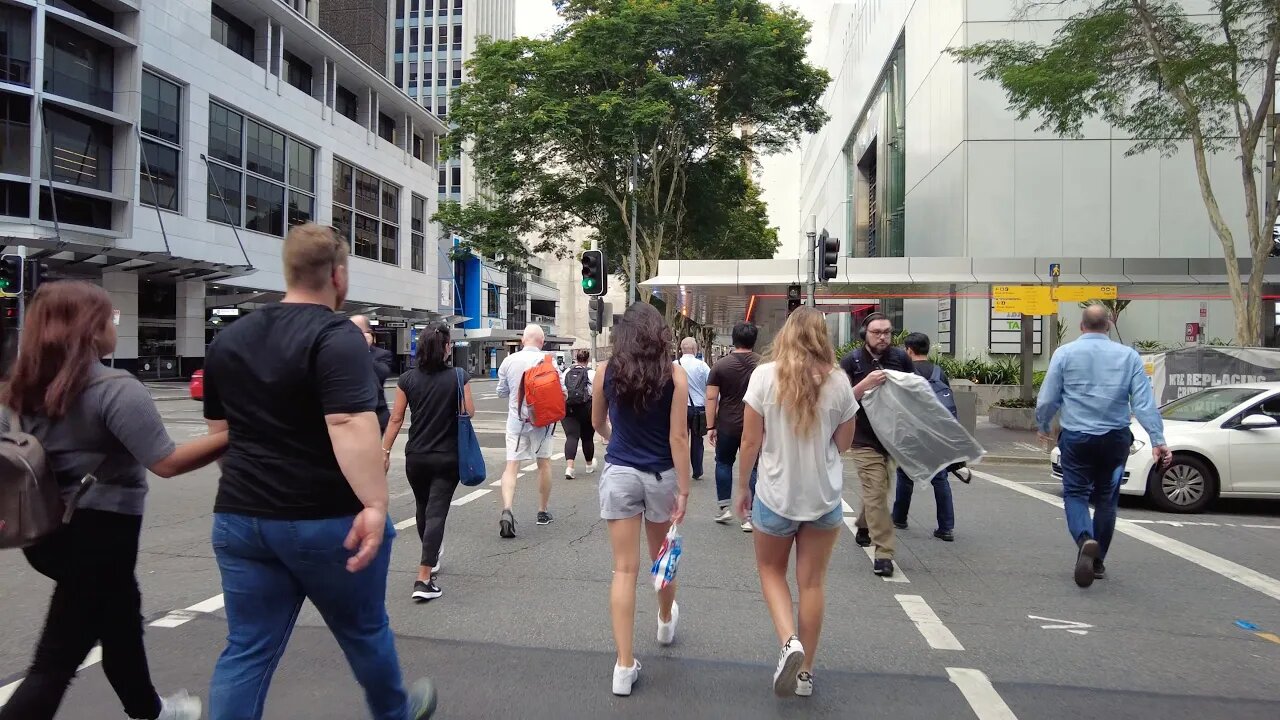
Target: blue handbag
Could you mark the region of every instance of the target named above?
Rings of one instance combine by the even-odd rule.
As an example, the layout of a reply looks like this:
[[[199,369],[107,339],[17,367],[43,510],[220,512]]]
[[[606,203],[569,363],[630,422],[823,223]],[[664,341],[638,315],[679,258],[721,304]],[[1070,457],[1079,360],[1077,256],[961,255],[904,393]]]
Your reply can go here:
[[[470,487],[478,486],[486,479],[487,473],[484,458],[472,422],[472,418],[466,413],[464,405],[464,369],[455,368],[458,384],[458,459],[460,484]]]

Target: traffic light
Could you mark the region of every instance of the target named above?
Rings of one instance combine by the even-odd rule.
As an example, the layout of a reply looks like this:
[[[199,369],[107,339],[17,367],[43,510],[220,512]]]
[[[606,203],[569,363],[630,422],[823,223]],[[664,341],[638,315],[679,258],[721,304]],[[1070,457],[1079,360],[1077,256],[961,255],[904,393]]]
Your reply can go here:
[[[6,296],[10,297],[20,295],[23,289],[24,262],[22,257],[17,255],[3,255],[0,259],[0,296]]]
[[[582,267],[582,287],[585,294],[589,296],[598,297],[606,294],[608,273],[604,253],[600,250],[589,250],[584,252],[581,259]]]
[[[32,294],[47,280],[47,265],[38,261],[27,261],[25,264],[26,275],[24,279],[24,289]]]
[[[840,242],[838,238],[833,237],[824,229],[818,239],[818,249],[819,264],[817,275],[819,282],[827,283],[836,278],[838,274],[838,265],[840,254]]]
[[[798,284],[793,284],[788,287],[787,293],[788,311],[788,315],[798,308],[802,305],[802,287]]]
[[[592,333],[600,333],[604,326],[605,302],[601,299],[597,297],[589,301],[589,328]]]

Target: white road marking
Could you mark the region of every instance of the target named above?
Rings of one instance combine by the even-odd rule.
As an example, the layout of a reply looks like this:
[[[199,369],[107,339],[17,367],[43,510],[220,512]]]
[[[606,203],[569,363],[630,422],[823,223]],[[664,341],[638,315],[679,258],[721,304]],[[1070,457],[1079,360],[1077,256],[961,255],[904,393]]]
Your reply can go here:
[[[842,498],[841,502],[843,511],[842,509],[843,514],[848,515],[854,515],[855,512],[851,506],[847,501]]]
[[[395,524],[394,526],[396,530],[403,530],[412,526],[416,523],[416,517],[411,517],[407,519]]]
[[[89,667],[101,662],[102,656],[101,646],[95,645],[88,653],[84,660],[78,668],[77,672],[82,671]],[[0,688],[0,707],[4,706],[12,696],[18,687],[22,683],[22,679],[18,679]]]
[[[206,613],[214,612],[225,607],[224,595],[220,594],[209,599],[197,604],[186,608],[189,612]]]
[[[1207,569],[1235,582],[1280,601],[1280,580],[1200,549],[1189,544],[1167,537],[1126,519],[1117,519],[1116,531]],[[1060,508],[1064,507],[1062,499],[1035,489],[985,472],[973,470],[973,475]]]
[[[900,568],[895,565],[895,574],[892,576],[880,576],[882,580],[887,582],[906,583],[911,583]],[[857,518],[853,516],[845,516],[844,521],[845,525],[856,535],[857,531],[856,522]],[[874,546],[870,546],[861,548],[869,558],[874,562]]]
[[[1002,699],[987,676],[977,669],[947,667],[949,680],[958,687],[979,720],[1017,720],[1016,716]]]
[[[499,479],[491,483],[490,482],[490,487],[497,487],[501,486],[502,482],[501,478],[499,478]]]
[[[491,490],[485,489],[478,489],[453,501],[450,505],[457,506],[461,506],[492,492]]]
[[[522,472],[529,472],[533,471],[537,469],[537,465],[535,461],[535,463],[522,468],[521,469]]]
[[[553,460],[559,460],[564,458],[565,457],[564,453],[559,453],[552,455],[550,459]]]
[[[962,651],[964,648],[955,636],[943,623],[922,596],[897,594],[895,598],[932,649]]]
[[[1029,619],[1049,622],[1052,624],[1040,625],[1041,629],[1052,630],[1065,630],[1071,634],[1082,635],[1088,634],[1088,630],[1084,629],[1094,627],[1092,625],[1075,621],[1057,619],[1032,615],[1027,615]]]
[[[224,596],[220,594],[206,600],[181,610],[172,611],[161,618],[152,622],[148,626],[160,628],[173,628],[181,626],[194,619],[199,615],[215,612],[222,609],[225,605]]]

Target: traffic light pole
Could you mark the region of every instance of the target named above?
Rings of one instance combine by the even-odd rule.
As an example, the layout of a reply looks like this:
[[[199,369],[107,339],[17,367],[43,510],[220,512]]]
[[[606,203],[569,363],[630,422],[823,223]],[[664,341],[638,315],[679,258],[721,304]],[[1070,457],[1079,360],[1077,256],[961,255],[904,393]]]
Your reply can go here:
[[[808,242],[808,275],[806,287],[807,299],[806,304],[810,307],[816,308],[816,289],[817,281],[816,277],[817,259],[817,251],[816,228],[812,228],[806,233]]]

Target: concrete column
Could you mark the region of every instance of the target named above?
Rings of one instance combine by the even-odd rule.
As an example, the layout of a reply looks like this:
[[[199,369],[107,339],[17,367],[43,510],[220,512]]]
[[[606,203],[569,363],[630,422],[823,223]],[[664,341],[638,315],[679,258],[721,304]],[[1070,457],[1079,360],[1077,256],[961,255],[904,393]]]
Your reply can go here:
[[[206,284],[200,281],[182,281],[177,283],[176,292],[176,354],[183,359],[185,373],[189,358],[203,358],[205,354],[205,327],[206,309],[205,304]],[[192,369],[199,366],[194,364]]]
[[[136,360],[138,356],[138,320],[139,286],[137,275],[125,272],[107,272],[103,274],[102,285],[110,294],[115,310],[120,313],[120,320],[116,329],[118,338],[115,356],[116,360]]]

